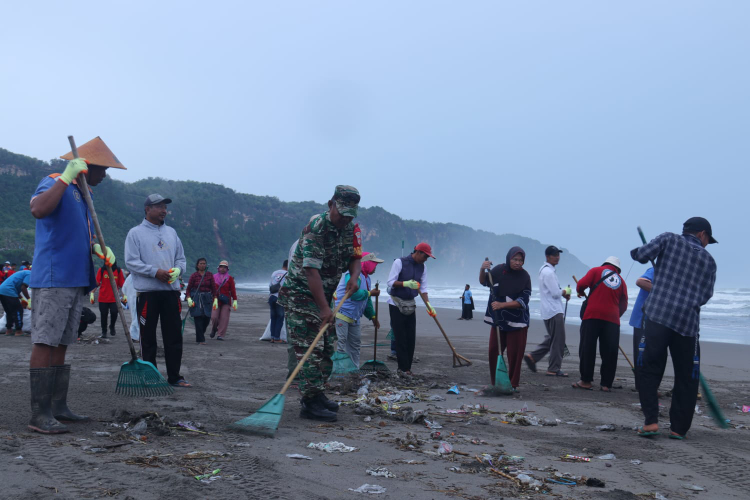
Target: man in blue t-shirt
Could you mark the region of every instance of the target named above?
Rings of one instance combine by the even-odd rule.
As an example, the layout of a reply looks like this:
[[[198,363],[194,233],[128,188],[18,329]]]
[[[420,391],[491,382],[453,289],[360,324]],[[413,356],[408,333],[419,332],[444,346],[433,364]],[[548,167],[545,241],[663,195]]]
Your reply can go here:
[[[89,421],[88,417],[74,414],[67,406],[67,396],[70,378],[70,364],[65,364],[66,348],[76,341],[82,313],[84,296],[96,287],[92,252],[109,264],[114,264],[115,258],[110,248],[103,251],[99,244],[92,243],[95,233],[83,191],[77,180],[84,174],[89,186],[96,186],[105,179],[107,167],[125,169],[99,137],[78,148],[81,159],[73,159],[72,152],[61,157],[70,160],[62,174],[53,174],[41,180],[30,202],[31,213],[36,219],[34,264],[29,285],[32,290],[32,345],[30,370],[32,418],[28,426],[31,430],[45,434],[68,433],[68,428],[58,420],[74,422]]]
[[[642,355],[640,355],[640,344],[645,344],[644,331],[643,327],[645,320],[643,310],[643,306],[652,288],[652,284],[654,275],[654,268],[650,267],[636,282],[640,290],[631,314],[629,325],[633,327],[633,355],[638,367],[640,359],[642,362]],[[637,370],[634,373],[636,390],[638,390],[638,379]]]
[[[31,271],[24,270],[13,274],[0,285],[0,302],[6,314],[6,336],[14,336],[13,327],[15,324],[15,336],[23,336],[23,309],[30,306],[28,301],[29,297],[28,288]],[[22,305],[21,297],[22,293],[25,298]]]

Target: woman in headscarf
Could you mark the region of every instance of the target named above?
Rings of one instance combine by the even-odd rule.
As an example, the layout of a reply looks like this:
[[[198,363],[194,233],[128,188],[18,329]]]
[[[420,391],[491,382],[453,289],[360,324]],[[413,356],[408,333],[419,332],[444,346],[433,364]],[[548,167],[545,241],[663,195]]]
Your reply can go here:
[[[196,263],[195,267],[196,271],[190,277],[186,291],[186,295],[190,314],[193,318],[195,324],[196,338],[196,343],[205,345],[205,332],[211,319],[213,301],[218,297],[218,287],[211,272],[207,270],[207,262],[205,258],[199,258]]]
[[[490,324],[489,360],[492,385],[495,386],[495,374],[498,356],[497,335],[494,328],[499,329],[500,343],[500,352],[508,351],[508,372],[513,390],[517,392],[520,380],[520,371],[526,344],[529,321],[529,303],[531,292],[531,282],[529,274],[524,270],[525,250],[515,245],[507,254],[505,263],[491,268],[492,264],[487,259],[481,266],[479,280],[481,285],[491,287],[490,295],[485,317],[485,323]],[[493,286],[486,274],[491,274]]]
[[[218,294],[213,302],[213,310],[211,318],[212,326],[211,338],[217,335],[217,340],[223,341],[225,337],[230,317],[231,309],[237,310],[237,298],[234,278],[229,275],[228,261],[224,260],[219,264],[217,273],[213,275],[214,280],[218,288]]]
[[[377,264],[382,263],[382,259],[377,259],[373,253],[363,252],[361,262],[361,273],[359,279],[359,290],[344,303],[336,316],[335,323],[337,338],[337,351],[348,353],[355,365],[359,368],[361,339],[361,327],[360,320],[363,315],[368,319],[372,320],[376,328],[380,326],[373,307],[370,297],[379,295],[380,291],[372,288],[370,275],[375,272]],[[335,306],[339,304],[345,293],[346,286],[349,280],[350,276],[348,270],[341,278],[334,296]]]

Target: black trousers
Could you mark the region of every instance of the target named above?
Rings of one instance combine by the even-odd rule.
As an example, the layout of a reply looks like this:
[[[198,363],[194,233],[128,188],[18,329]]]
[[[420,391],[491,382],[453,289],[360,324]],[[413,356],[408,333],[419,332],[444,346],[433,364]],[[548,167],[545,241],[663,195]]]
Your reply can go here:
[[[11,331],[14,327],[18,331],[22,330],[23,326],[23,308],[19,298],[2,295],[0,295],[0,302],[6,314],[6,332]]]
[[[601,358],[600,377],[600,385],[611,389],[616,374],[620,333],[620,325],[599,319],[587,319],[582,321],[581,328],[581,343],[579,348],[581,381],[588,383],[593,381],[596,360],[597,340],[599,344],[599,353]]]
[[[111,317],[110,329],[114,335],[115,326],[118,316],[118,311],[116,303],[105,303],[99,302],[100,320],[101,321],[102,335],[105,335],[107,332],[108,316],[112,315]]]
[[[398,368],[403,372],[411,370],[415,347],[416,333],[416,312],[410,315],[403,315],[396,306],[389,304],[389,311],[391,320],[391,324],[395,338]]]
[[[659,412],[657,391],[665,370],[668,350],[672,359],[674,374],[674,384],[670,412],[671,431],[684,436],[691,427],[697,396],[699,381],[699,374],[693,375],[695,353],[700,357],[700,346],[697,338],[683,336],[664,326],[646,319],[645,330],[645,348],[643,358],[643,366],[636,367],[639,384],[639,394],[646,425],[658,423]]]
[[[143,360],[157,366],[156,359],[157,348],[156,333],[157,324],[161,321],[161,331],[165,354],[165,360],[169,383],[175,383],[182,379],[180,372],[183,344],[181,332],[181,310],[180,293],[175,291],[153,291],[151,292],[139,292],[137,302],[138,319],[140,327],[140,337]]]
[[[462,318],[466,320],[467,319],[473,319],[472,304],[464,304],[466,303],[462,304]]]
[[[196,342],[200,343],[205,341],[205,332],[211,320],[209,316],[200,315],[202,316],[194,316],[193,318],[195,326],[196,336]]]

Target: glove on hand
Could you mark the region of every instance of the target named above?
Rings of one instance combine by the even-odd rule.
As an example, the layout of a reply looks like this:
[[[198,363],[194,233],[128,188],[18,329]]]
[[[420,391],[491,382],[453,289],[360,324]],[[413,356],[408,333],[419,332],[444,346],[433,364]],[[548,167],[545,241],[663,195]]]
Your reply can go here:
[[[180,276],[181,272],[180,268],[171,268],[169,273],[170,275],[170,280],[167,282],[170,283],[170,284],[177,280]]]
[[[213,310],[217,310],[218,308],[218,298],[215,298],[213,302],[212,308]]]
[[[429,302],[426,302],[426,306],[428,314],[429,315],[433,317],[433,318],[436,317],[436,312]]]
[[[190,297],[189,299],[188,297],[187,302],[190,308],[194,307],[194,302]]]
[[[234,300],[232,306],[235,311],[237,310],[237,300]]]
[[[94,292],[91,292],[90,295],[90,304],[94,304],[95,300]]]
[[[105,261],[105,264],[111,267],[116,261],[115,256],[112,251],[110,247],[106,247],[106,257],[102,251],[100,244],[97,243],[93,245],[93,251],[96,256]]]
[[[411,280],[403,282],[403,286],[407,288],[414,289],[414,290],[419,289],[420,285],[420,283],[415,280]]]
[[[80,173],[84,173],[88,172],[88,162],[82,158],[78,158],[70,161],[67,165],[64,171],[59,178],[68,186]]]

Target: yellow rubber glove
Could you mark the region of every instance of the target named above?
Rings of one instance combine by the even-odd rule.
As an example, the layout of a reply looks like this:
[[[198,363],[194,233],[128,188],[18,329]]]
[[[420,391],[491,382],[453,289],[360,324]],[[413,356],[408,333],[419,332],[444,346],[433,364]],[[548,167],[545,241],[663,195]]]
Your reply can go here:
[[[167,282],[170,283],[170,284],[177,280],[180,276],[181,272],[180,268],[171,268],[169,273],[170,275],[170,280]]]
[[[187,301],[188,304],[190,309],[191,308],[194,307],[194,301],[190,298],[188,296]]]
[[[93,245],[93,251],[96,256],[105,261],[105,265],[112,266],[116,261],[115,256],[112,251],[110,247],[106,247],[106,252],[107,250],[106,257],[102,251],[100,244],[97,243]]]
[[[218,298],[215,298],[213,302],[212,308],[213,310],[217,310],[218,308]]]
[[[71,160],[67,165],[66,168],[59,178],[68,186],[80,173],[84,173],[88,172],[88,165],[85,159],[81,158]]]
[[[232,306],[235,311],[237,310],[237,300],[234,300]]]
[[[436,317],[436,312],[429,302],[426,302],[426,306],[428,314],[429,315],[433,317]]]
[[[128,302],[127,297],[127,296],[123,294],[122,297],[121,302],[123,305],[127,305]]]
[[[407,288],[414,289],[414,290],[419,289],[420,285],[420,283],[414,280],[411,280],[403,282],[403,286]]]
[[[95,296],[93,291],[91,292],[90,293],[90,304],[94,304],[95,300]]]

